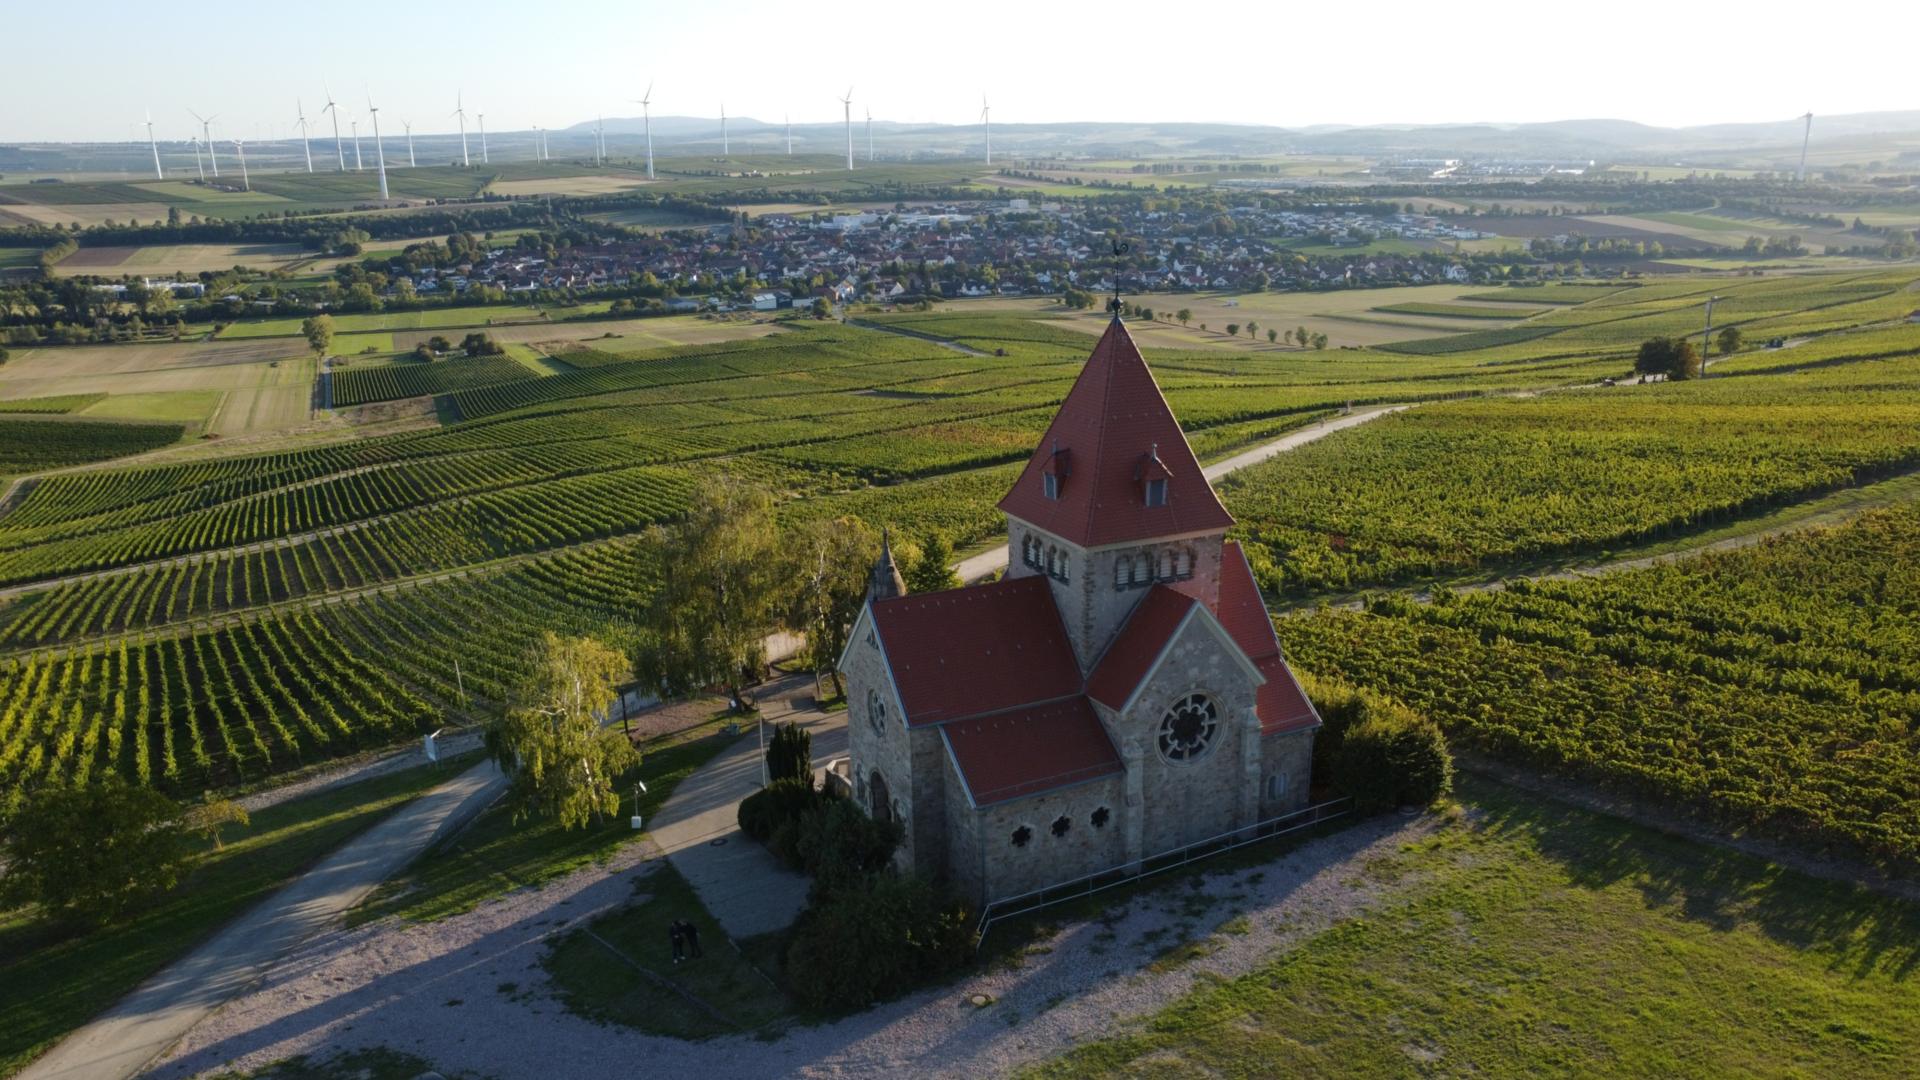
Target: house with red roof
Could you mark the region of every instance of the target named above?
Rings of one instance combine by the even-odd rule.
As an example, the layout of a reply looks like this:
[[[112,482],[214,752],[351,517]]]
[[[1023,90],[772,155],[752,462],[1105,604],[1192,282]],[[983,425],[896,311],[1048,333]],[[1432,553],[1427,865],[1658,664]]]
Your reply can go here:
[[[875,568],[868,600],[838,664],[849,686],[849,780],[859,803],[873,816],[903,823],[902,864],[944,879],[981,902],[1003,898],[1115,868],[1258,825],[1306,804],[1317,715],[1288,667],[1246,557],[1224,534],[1233,520],[1217,498],[1134,341],[1118,316],[1103,335],[1016,483],[999,504],[1008,523],[1009,567],[1000,581],[932,593],[906,594],[888,551]]]

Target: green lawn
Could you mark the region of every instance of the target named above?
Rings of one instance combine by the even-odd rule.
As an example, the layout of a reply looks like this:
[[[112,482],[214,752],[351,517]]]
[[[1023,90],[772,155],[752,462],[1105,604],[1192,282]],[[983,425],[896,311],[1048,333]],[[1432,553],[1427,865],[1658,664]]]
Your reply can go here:
[[[1366,873],[1413,883],[1408,898],[1364,917],[1349,919],[1237,978],[1209,981],[1156,1014],[1029,1071],[1033,1076],[1390,1076],[1903,1077],[1920,1051],[1920,907],[1538,798],[1483,779],[1463,782],[1464,821],[1369,867]]]
[[[764,1028],[789,1015],[793,1006],[785,994],[732,945],[685,879],[663,859],[634,885],[639,902],[597,920],[557,941],[542,962],[566,1008],[590,1019],[627,1025],[651,1034],[694,1039]],[[704,955],[673,965],[668,944],[669,924],[683,918],[697,925]]]
[[[569,831],[546,819],[514,822],[510,811],[498,805],[484,813],[452,843],[429,854],[406,873],[388,881],[348,917],[355,924],[390,914],[423,922],[466,912],[488,899],[524,886],[540,884],[610,856],[616,848],[645,834],[632,832],[625,812],[585,829]],[[635,774],[621,778],[617,787],[630,793],[635,776],[648,786],[639,810],[650,818],[680,781],[727,746],[731,738],[717,733],[724,720],[717,718],[666,743],[643,747],[644,760]]]
[[[112,1004],[115,1000],[353,836],[471,762],[470,757],[404,770],[272,807],[253,816],[250,827],[227,829],[225,849],[209,855],[177,888],[123,923],[81,935],[66,934],[29,908],[0,912],[0,1076],[14,1074],[38,1053]]]
[[[435,329],[455,327],[478,327],[493,323],[537,321],[541,315],[537,309],[518,305],[482,306],[445,308],[398,312],[342,314],[332,316],[336,333],[343,334],[413,329]],[[219,334],[222,340],[268,337],[292,337],[301,335],[302,317],[231,323]],[[569,315],[594,310],[589,304],[577,308],[555,309]],[[598,310],[604,310],[607,302],[601,302]]]
[[[193,425],[204,424],[218,409],[226,392],[215,390],[191,390],[107,395],[99,402],[81,410],[81,414],[90,418],[110,418],[151,421],[167,421]]]

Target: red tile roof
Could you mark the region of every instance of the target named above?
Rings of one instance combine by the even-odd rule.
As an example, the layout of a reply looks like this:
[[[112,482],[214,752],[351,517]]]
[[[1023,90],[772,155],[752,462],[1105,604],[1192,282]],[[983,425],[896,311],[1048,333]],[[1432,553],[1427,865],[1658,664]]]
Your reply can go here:
[[[908,726],[921,726],[1077,695],[1082,691],[1081,672],[1045,577],[1030,576],[970,587],[876,601],[872,605],[873,619],[905,711]]]
[[[1250,659],[1257,661],[1279,654],[1280,648],[1269,613],[1241,546],[1236,540],[1223,544],[1218,606],[1214,612],[1228,633]]]
[[[975,806],[982,806],[1119,773],[1123,767],[1116,751],[1084,695],[1066,700],[948,724],[941,729]]]
[[[1233,521],[1214,493],[1152,375],[1123,323],[1116,317],[1102,336],[1018,481],[998,505],[1001,510],[1071,542],[1086,547],[1226,529]],[[1166,505],[1151,508],[1145,505],[1142,467],[1156,455],[1169,476]],[[1046,498],[1041,479],[1058,449],[1069,451],[1070,472],[1062,481],[1058,499]]]
[[[1281,656],[1276,653],[1259,661],[1256,665],[1266,681],[1257,691],[1256,708],[1263,736],[1317,726],[1321,721]]]
[[[1145,594],[1098,662],[1087,680],[1087,693],[1093,699],[1117,711],[1122,707],[1159,657],[1170,639],[1197,602],[1194,598],[1164,585],[1156,585]]]

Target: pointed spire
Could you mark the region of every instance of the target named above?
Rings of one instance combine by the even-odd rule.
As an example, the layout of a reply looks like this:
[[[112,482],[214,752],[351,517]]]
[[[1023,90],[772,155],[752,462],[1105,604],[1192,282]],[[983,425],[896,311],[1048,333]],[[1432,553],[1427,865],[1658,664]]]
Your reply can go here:
[[[871,571],[868,594],[868,601],[884,600],[906,595],[907,589],[890,547],[890,532],[883,527],[882,546],[881,551]]]
[[[1233,521],[1211,488],[1178,423],[1117,311],[1018,480],[999,504],[999,509],[1068,542],[1087,547],[1225,530]],[[1070,472],[1055,465],[1063,456],[1073,464]],[[1155,489],[1149,481],[1164,481]]]

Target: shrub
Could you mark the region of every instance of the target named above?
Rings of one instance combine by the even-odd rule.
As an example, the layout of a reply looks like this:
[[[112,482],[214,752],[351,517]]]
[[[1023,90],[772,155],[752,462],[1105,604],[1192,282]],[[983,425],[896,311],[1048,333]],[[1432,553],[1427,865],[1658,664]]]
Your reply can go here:
[[[820,795],[812,786],[811,777],[805,780],[791,777],[777,780],[743,800],[738,807],[738,823],[743,832],[760,842],[769,845],[779,826],[794,823],[819,800]]]
[[[811,789],[813,776],[810,733],[790,722],[776,725],[773,737],[769,742],[766,752],[769,778],[774,781],[791,778],[802,780]]]
[[[826,798],[802,815],[791,839],[799,867],[814,878],[816,892],[826,895],[887,868],[905,833],[898,822],[876,822],[849,800]]]
[[[923,878],[880,873],[861,878],[811,906],[796,923],[785,961],[794,995],[806,1006],[821,1010],[863,1008],[967,964],[971,946],[971,916],[964,904],[937,890]]]
[[[1388,701],[1371,709],[1368,716],[1349,730],[1335,762],[1334,787],[1354,798],[1356,809],[1363,813],[1402,805],[1427,805],[1452,789],[1452,763],[1443,734],[1434,722],[1397,703]]]

